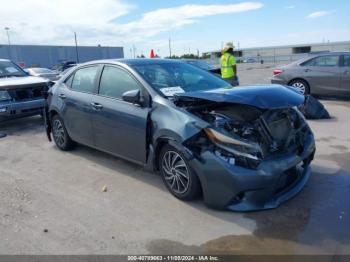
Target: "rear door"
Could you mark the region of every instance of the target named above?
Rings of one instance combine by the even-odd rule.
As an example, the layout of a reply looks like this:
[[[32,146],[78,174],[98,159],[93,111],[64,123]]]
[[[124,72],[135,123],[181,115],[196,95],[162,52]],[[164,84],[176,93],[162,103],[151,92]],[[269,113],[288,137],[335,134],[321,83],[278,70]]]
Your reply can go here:
[[[66,80],[63,87],[59,89],[58,99],[62,102],[62,116],[66,127],[69,134],[73,140],[83,144],[93,146],[92,123],[92,117],[93,109],[91,104],[93,99],[94,93],[96,93],[97,87],[97,78],[100,67],[98,65],[94,65],[78,69],[75,73]]]
[[[340,91],[340,68],[339,64],[340,62],[339,55],[324,55],[312,59],[304,63],[303,64],[303,76],[305,80],[307,80],[310,86],[312,93],[319,94],[334,94],[334,92]]]
[[[121,99],[124,92],[139,89],[144,98],[148,96],[144,88],[131,73],[120,67],[111,65],[106,65],[103,69],[101,76],[98,95],[94,98],[93,103],[96,107],[94,111],[92,120],[93,122],[95,147],[102,150],[138,163],[146,163],[146,135],[147,119],[150,108],[147,106],[142,106],[126,102]]]
[[[341,88],[345,95],[346,94],[350,94],[350,54],[347,54],[343,56],[343,61],[341,69],[341,81],[340,79],[341,84]]]

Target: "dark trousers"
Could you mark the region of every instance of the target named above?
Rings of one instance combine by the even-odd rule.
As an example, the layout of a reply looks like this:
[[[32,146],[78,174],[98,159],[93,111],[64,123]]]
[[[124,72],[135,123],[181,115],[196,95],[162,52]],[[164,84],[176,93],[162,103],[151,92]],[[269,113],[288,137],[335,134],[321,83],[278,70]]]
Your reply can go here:
[[[237,76],[234,76],[230,78],[223,78],[223,80],[224,80],[230,84],[230,85],[235,86],[239,86],[239,80]]]

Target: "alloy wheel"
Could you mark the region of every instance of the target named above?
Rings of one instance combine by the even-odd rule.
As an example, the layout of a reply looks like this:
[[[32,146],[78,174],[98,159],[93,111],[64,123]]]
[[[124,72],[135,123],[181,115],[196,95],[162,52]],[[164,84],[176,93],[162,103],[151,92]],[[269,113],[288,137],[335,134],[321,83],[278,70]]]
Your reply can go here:
[[[65,131],[63,125],[59,119],[55,119],[53,123],[53,135],[55,140],[58,145],[58,146],[63,147],[66,141]]]
[[[190,183],[190,176],[188,168],[185,162],[181,156],[177,152],[171,151],[167,151],[164,155],[162,161],[162,168],[164,172],[164,176],[165,180],[169,187],[172,191],[178,194],[184,194],[188,190]]]
[[[302,94],[305,94],[306,90],[306,88],[305,84],[304,84],[301,82],[296,82],[292,84],[292,88],[293,87],[299,92]]]

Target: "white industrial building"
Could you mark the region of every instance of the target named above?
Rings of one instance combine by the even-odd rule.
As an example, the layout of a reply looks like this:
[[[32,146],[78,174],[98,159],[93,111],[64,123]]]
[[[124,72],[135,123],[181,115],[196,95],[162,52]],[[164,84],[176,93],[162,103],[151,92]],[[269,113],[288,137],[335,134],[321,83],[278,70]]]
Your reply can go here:
[[[264,47],[244,48],[237,50],[236,48],[235,53],[237,59],[241,61],[249,59],[257,61],[272,62],[279,62],[294,61],[310,53],[324,52],[339,51],[350,51],[350,41],[343,41],[341,42],[328,42],[324,43],[304,44],[294,45],[278,46]],[[221,51],[215,51],[211,52],[205,53],[205,55],[210,55],[211,59],[216,59],[221,56]]]

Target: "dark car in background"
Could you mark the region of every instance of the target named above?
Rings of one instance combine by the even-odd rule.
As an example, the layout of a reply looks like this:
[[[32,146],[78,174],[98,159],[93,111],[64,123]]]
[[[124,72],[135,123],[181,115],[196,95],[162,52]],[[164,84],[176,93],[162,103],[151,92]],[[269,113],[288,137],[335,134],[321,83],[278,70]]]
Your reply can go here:
[[[292,86],[303,94],[326,95],[330,95],[337,96],[341,95],[350,96],[350,52],[327,52],[329,53],[312,54],[296,62],[277,68],[273,72],[273,76],[271,80],[272,83]]]
[[[303,116],[295,107],[304,102],[304,97],[294,90],[277,85],[234,88],[221,79],[203,70],[179,61],[154,59],[135,59],[131,60],[110,60],[96,61],[80,65],[63,77],[49,90],[45,117],[48,136],[51,140],[51,133],[58,148],[69,151],[77,142],[139,164],[151,170],[159,170],[167,188],[176,197],[182,200],[190,200],[202,194],[205,202],[208,206],[215,208],[245,211],[274,208],[296,195],[305,185],[311,173],[310,165],[315,152],[314,136]]]
[[[47,92],[49,84],[48,80],[38,77],[30,76],[17,65],[9,60],[0,59],[0,121],[21,117],[42,114],[45,103],[43,93]]]
[[[74,61],[66,61],[64,62],[63,62],[59,64],[52,67],[52,70],[56,72],[60,73],[68,69],[77,65],[78,64]]]
[[[35,67],[31,67],[33,68],[27,68],[23,70],[25,71],[32,76],[36,76],[41,77],[47,79],[51,81],[55,81],[59,79],[59,73],[56,72],[52,70],[45,68]]]

